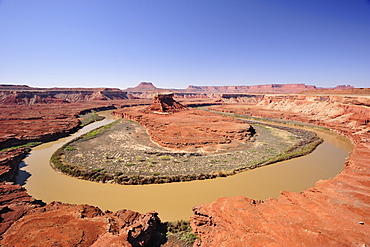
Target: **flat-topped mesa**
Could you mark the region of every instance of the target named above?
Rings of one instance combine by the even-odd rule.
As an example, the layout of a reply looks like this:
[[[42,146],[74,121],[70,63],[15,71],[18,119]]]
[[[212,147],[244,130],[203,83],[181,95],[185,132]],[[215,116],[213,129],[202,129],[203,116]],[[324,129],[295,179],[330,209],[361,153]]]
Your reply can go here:
[[[152,104],[140,111],[147,113],[172,113],[180,111],[186,108],[185,106],[178,102],[173,99],[175,93],[171,92],[164,92],[162,93],[158,93],[154,96],[154,100]]]

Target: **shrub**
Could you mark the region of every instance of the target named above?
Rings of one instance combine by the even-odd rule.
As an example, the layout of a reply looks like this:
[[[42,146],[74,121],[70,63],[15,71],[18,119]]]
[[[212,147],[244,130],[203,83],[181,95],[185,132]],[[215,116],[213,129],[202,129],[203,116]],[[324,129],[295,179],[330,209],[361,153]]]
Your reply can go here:
[[[161,158],[159,159],[166,160],[170,160],[173,158],[167,155],[163,155],[159,157]]]
[[[137,164],[132,163],[128,163],[130,164],[125,164],[125,166],[133,166]]]
[[[77,150],[75,147],[71,146],[68,146],[64,148],[66,149],[64,150],[68,151],[72,151]]]

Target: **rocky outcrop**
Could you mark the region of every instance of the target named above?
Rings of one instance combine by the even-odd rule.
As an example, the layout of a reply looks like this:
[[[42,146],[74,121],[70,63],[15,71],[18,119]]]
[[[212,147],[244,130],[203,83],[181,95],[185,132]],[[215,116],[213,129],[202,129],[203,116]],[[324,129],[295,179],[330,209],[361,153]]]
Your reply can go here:
[[[1,246],[28,246],[32,243],[33,246],[139,246],[145,246],[156,231],[156,226],[161,223],[156,212],[151,212],[142,214],[128,210],[121,210],[114,213],[108,211],[103,213],[99,208],[87,205],[76,205],[54,202],[42,207],[37,207],[29,211],[21,218],[10,226],[8,230],[2,235]]]
[[[256,116],[312,122],[318,125],[324,126],[344,134],[354,142],[354,148],[347,161],[344,170],[333,179],[318,181],[315,186],[300,193],[284,192],[276,199],[268,199],[264,201],[249,199],[244,197],[224,198],[219,199],[215,202],[194,207],[191,222],[193,228],[200,238],[194,246],[340,246],[367,246],[370,242],[370,130],[368,99],[364,98],[305,96],[277,96],[269,95],[259,101],[258,106],[248,105],[218,106],[212,108],[242,114]]]
[[[8,183],[2,182],[0,185],[0,243],[2,238],[3,233],[15,222],[19,219],[30,210],[34,208],[39,206],[33,198],[29,196],[24,188],[19,185],[13,185]]]
[[[18,149],[13,149],[1,152],[0,153],[0,182],[8,181],[12,180],[14,176],[18,170],[18,165],[24,157],[25,157],[28,150],[25,148],[16,148]]]
[[[172,92],[168,92],[170,93],[159,93],[154,96],[154,98],[153,103],[149,106],[143,109],[142,112],[149,113],[172,113],[180,111],[186,108],[181,104],[173,99],[174,95]]]

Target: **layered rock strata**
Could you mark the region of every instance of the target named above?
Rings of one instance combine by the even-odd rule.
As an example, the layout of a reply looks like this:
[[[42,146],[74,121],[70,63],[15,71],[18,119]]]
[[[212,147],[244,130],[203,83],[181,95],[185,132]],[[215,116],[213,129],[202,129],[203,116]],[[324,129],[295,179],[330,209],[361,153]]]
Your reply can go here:
[[[242,86],[190,86],[185,90],[190,92],[193,91],[212,93],[255,93],[287,93],[285,94],[294,93],[298,93],[307,90],[311,90],[317,87],[303,84],[267,84],[265,85]]]
[[[354,148],[348,159],[342,172],[333,179],[319,181],[315,186],[300,193],[284,192],[276,199],[269,199],[261,201],[240,197],[219,199],[215,202],[194,207],[191,222],[193,228],[200,238],[196,241],[195,246],[367,246],[370,242],[370,120],[369,98],[328,97],[290,96],[265,96],[256,106],[248,105],[239,105],[219,107],[214,107],[215,109],[247,115],[294,120],[313,123],[330,128],[349,137],[354,142]]]
[[[127,93],[119,89],[113,88],[32,88],[27,86],[5,85],[0,85],[0,104],[19,104],[23,105],[46,104],[77,102],[100,100],[119,100],[128,99]]]

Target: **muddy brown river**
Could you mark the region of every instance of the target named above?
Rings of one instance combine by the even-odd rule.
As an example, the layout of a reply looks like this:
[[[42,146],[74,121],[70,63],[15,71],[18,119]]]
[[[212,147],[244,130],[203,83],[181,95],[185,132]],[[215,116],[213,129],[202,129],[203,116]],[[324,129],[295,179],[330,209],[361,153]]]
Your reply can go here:
[[[51,168],[49,164],[50,156],[62,145],[87,132],[100,126],[110,123],[114,120],[109,111],[98,113],[107,117],[104,120],[90,124],[71,136],[56,141],[43,144],[32,149],[31,153],[25,159],[20,166],[20,172],[17,178],[17,183],[23,184],[31,196],[47,203],[54,201],[77,204],[88,204],[97,206],[103,210],[116,211],[120,209],[128,209],[144,213],[151,211],[157,211],[162,221],[169,221],[183,219],[190,219],[192,207],[199,204],[212,202],[222,197],[244,196],[255,199],[265,199],[271,197],[278,197],[280,191],[290,191],[299,192],[311,187],[320,179],[328,179],[334,177],[343,169],[345,160],[352,147],[351,142],[346,138],[330,131],[320,130],[314,130],[324,141],[315,151],[308,155],[237,174],[233,176],[208,180],[199,180],[188,182],[146,185],[128,185],[106,184],[81,180],[58,173]]]

